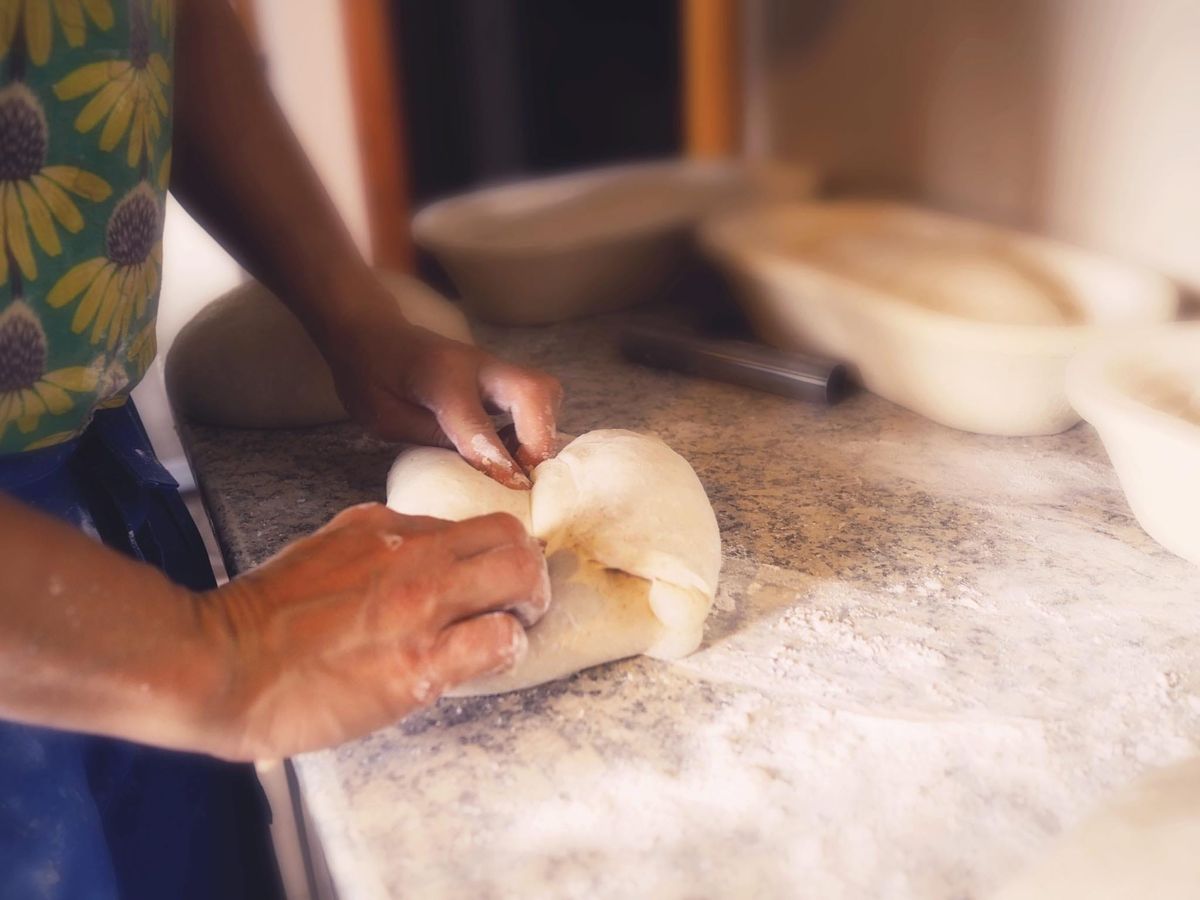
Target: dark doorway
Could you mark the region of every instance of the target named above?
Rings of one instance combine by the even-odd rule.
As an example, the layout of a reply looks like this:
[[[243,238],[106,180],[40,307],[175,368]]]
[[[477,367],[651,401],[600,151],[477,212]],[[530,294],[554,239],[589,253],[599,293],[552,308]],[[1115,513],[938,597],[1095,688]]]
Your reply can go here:
[[[415,205],[486,182],[600,164],[673,155],[681,151],[679,3],[670,0],[395,0],[393,8],[409,150],[411,196]]]

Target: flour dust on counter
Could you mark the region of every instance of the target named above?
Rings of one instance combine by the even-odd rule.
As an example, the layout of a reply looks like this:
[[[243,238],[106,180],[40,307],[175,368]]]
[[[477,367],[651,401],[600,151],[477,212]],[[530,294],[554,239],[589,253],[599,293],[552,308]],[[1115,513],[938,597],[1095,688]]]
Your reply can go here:
[[[668,665],[643,657],[584,672],[572,679],[504,696],[451,700],[357,746],[306,757],[301,769],[306,796],[323,811],[321,836],[335,859],[376,860],[377,870],[345,873],[349,883],[374,885],[364,897],[492,898],[610,896],[786,898],[797,896],[861,898],[983,898],[1032,857],[1044,834],[1077,819],[1112,786],[1132,777],[1140,761],[1166,761],[1187,753],[1200,711],[1180,712],[1171,683],[1140,652],[1155,643],[1171,665],[1183,667],[1190,652],[1154,636],[1152,624],[1110,608],[1096,637],[1110,645],[1108,675],[1087,666],[1094,641],[1069,639],[1079,620],[1053,624],[1035,646],[1062,645],[1063,665],[1076,673],[1085,702],[1061,703],[1055,683],[1038,690],[1004,672],[1043,623],[999,614],[1022,596],[917,580],[879,597],[842,582],[731,559],[699,652]],[[975,643],[977,657],[959,650]]]
[[[571,387],[560,428],[577,434],[617,419],[678,449],[703,483],[721,528],[721,584],[698,651],[672,663],[639,656],[515,693],[449,700],[362,741],[295,760],[303,796],[343,900],[413,896],[449,900],[609,897],[885,900],[983,900],[1114,793],[1149,770],[1197,755],[1200,716],[1200,570],[1158,546],[1136,523],[1095,432],[1086,426],[1039,438],[993,438],[940,427],[866,392],[830,410],[626,364],[613,349],[626,317],[533,329],[477,329],[484,346],[552,372]],[[344,425],[295,434],[196,429],[190,444],[229,558],[246,568],[349,503],[377,497],[395,451]]]

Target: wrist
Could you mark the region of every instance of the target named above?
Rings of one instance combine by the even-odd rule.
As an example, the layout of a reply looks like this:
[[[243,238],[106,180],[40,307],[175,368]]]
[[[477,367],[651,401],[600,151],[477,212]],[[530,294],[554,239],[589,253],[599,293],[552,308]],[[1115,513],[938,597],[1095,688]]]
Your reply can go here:
[[[373,361],[378,362],[381,354],[391,359],[407,357],[411,349],[409,341],[416,338],[417,331],[404,315],[393,296],[372,272],[366,281],[344,281],[330,295],[330,301],[313,331],[314,341],[335,372],[353,372]]]
[[[329,266],[320,273],[308,278],[288,295],[289,304],[307,325],[319,345],[330,342],[339,344],[353,339],[367,328],[376,327],[382,319],[393,317],[398,312],[394,302],[374,271],[360,260],[351,260],[339,265]]]
[[[240,702],[241,684],[238,641],[228,607],[228,593],[232,586],[227,585],[219,589],[202,593],[190,593],[187,599],[190,619],[194,625],[180,655],[183,662],[177,698],[188,747],[223,758],[235,758],[244,719],[244,704]]]

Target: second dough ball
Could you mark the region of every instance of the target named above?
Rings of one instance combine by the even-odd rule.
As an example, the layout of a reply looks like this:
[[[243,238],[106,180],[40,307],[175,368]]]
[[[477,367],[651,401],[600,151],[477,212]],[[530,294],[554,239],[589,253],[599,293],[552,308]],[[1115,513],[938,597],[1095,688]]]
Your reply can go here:
[[[180,332],[166,358],[166,384],[173,405],[189,419],[203,424],[253,428],[309,427],[344,420],[348,416],[337,394],[330,369],[300,322],[266,287],[254,281],[233,289],[200,311]],[[398,274],[380,271],[380,278],[409,322],[465,344],[473,342],[466,318],[456,306],[417,280]]]

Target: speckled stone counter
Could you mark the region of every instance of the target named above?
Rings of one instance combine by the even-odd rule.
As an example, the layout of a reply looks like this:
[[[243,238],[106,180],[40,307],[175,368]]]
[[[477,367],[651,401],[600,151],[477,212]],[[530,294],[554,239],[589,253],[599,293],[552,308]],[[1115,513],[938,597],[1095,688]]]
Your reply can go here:
[[[953,432],[864,393],[831,410],[628,365],[615,354],[615,319],[537,330],[479,330],[482,344],[559,374],[570,390],[562,430],[625,427],[657,433],[690,460],[709,492],[722,528],[725,556],[722,587],[700,652],[674,664],[638,658],[594,669],[563,682],[503,697],[450,701],[357,743],[295,760],[305,798],[341,897],[983,897],[1106,794],[1144,770],[1195,753],[1200,717],[1200,571],[1162,550],[1135,523],[1093,430],[1084,425],[1054,437],[1005,440]],[[385,472],[395,452],[347,425],[291,433],[185,428],[183,432],[227,558],[234,570],[245,570],[349,504],[383,497]]]

